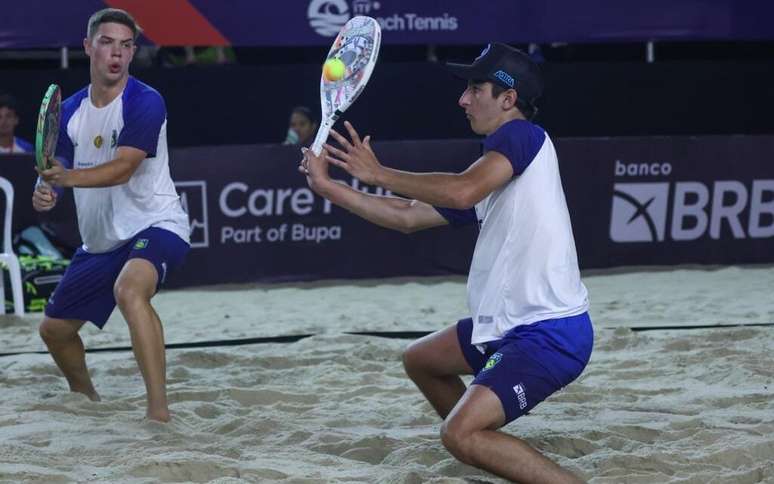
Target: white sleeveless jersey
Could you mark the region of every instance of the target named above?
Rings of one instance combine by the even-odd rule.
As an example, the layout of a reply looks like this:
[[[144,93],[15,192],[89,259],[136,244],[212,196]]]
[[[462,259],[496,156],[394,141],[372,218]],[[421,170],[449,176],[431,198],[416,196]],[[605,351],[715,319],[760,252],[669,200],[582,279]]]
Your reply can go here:
[[[587,290],[581,281],[571,224],[560,177],[557,157],[551,140],[541,128],[524,120],[514,120],[502,126],[484,141],[484,150],[501,152],[513,164],[514,176],[509,183],[489,195],[470,210],[451,214],[449,209],[438,209],[453,225],[468,222],[474,217],[480,228],[467,283],[468,304],[474,324],[471,344],[479,344],[499,339],[512,328],[544,320],[560,318],[581,314],[589,308]]]
[[[188,243],[190,232],[188,218],[182,207],[169,171],[166,132],[166,111],[163,99],[157,91],[130,76],[123,92],[106,107],[96,108],[90,100],[90,86],[83,89],[63,102],[61,127],[56,155],[70,168],[81,169],[96,166],[115,159],[117,150],[120,146],[132,146],[148,153],[128,182],[116,186],[100,188],[73,188],[84,251],[92,253],[108,252],[126,242],[139,232],[152,226],[170,230]]]

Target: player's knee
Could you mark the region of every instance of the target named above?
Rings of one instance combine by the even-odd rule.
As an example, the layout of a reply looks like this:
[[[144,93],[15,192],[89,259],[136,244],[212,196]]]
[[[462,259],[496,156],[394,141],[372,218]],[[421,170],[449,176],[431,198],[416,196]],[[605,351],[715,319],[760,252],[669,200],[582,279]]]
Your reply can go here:
[[[53,343],[71,338],[78,331],[64,320],[45,318],[39,327],[39,334],[45,343]]]
[[[456,419],[447,419],[443,423],[441,427],[440,434],[442,443],[447,450],[456,458],[464,463],[471,465],[473,464],[473,453],[472,434],[463,428],[463,426],[458,424]]]
[[[402,360],[405,372],[410,376],[418,374],[422,371],[424,358],[421,346],[414,342],[409,345],[404,351],[402,356]]]
[[[150,299],[141,288],[136,284],[118,280],[113,289],[114,297],[119,308],[127,308],[139,302],[143,302]]]

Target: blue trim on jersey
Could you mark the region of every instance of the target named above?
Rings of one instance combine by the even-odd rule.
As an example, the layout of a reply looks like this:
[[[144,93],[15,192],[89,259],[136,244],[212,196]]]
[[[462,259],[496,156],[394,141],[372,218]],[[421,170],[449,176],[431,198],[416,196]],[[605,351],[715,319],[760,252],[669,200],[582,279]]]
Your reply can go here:
[[[155,157],[162,126],[166,118],[166,108],[163,98],[158,91],[136,79],[130,76],[122,97],[124,126],[118,138],[117,145],[134,147],[145,152],[148,158]]]
[[[474,208],[470,208],[465,210],[439,207],[434,206],[435,210],[447,220],[449,224],[454,226],[477,225],[478,222],[476,212]]]
[[[545,141],[546,133],[542,128],[526,120],[515,119],[504,124],[484,139],[483,144],[484,152],[495,151],[505,156],[513,166],[513,176],[521,175],[537,155]]]
[[[66,168],[72,169],[74,162],[74,145],[68,134],[67,129],[69,123],[73,115],[77,111],[84,99],[88,97],[88,86],[77,92],[63,101],[61,108],[61,113],[60,128],[57,145],[55,153],[55,157],[63,163]]]
[[[14,137],[14,143],[22,150],[27,153],[29,153],[34,152],[34,148],[33,144],[23,139],[18,137]]]

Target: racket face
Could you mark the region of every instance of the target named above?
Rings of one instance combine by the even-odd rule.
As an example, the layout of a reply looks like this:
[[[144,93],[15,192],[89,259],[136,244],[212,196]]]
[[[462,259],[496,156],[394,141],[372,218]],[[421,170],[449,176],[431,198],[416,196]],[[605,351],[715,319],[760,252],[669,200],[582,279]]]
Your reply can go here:
[[[35,153],[36,163],[39,169],[43,170],[49,168],[48,159],[53,157],[56,148],[59,130],[61,101],[61,91],[58,85],[52,83],[48,88],[44,96],[40,109],[37,124],[35,143]]]
[[[342,113],[356,100],[369,80],[377,59],[381,40],[381,30],[377,21],[371,17],[357,16],[348,21],[337,36],[325,60],[336,58],[342,61],[345,66],[345,73],[342,79],[335,81],[330,81],[321,75],[320,90],[321,96],[322,118],[338,117]]]

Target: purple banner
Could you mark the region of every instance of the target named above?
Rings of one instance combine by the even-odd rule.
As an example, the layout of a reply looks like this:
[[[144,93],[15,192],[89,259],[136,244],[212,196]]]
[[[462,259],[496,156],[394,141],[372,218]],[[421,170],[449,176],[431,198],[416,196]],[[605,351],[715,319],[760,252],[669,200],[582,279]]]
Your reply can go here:
[[[166,45],[210,44],[223,42],[239,46],[327,46],[344,23],[354,15],[370,15],[381,23],[385,44],[479,44],[494,40],[517,43],[637,41],[658,40],[757,40],[774,38],[769,20],[774,18],[774,2],[759,0],[676,1],[672,0],[579,2],[571,0],[492,0],[475,2],[468,0],[440,0],[417,2],[413,0],[298,0],[287,2],[236,0],[225,2],[213,0],[119,0],[64,2],[45,0],[30,0],[5,7],[0,22],[0,48],[75,47],[82,45],[88,15],[108,5],[128,9],[146,29],[146,41]]]
[[[556,139],[561,172],[582,269],[627,266],[694,264],[728,265],[774,262],[774,166],[769,155],[774,151],[774,136],[716,136],[571,139]],[[275,145],[244,145],[177,149],[171,150],[172,174],[191,223],[192,250],[183,268],[169,279],[173,286],[260,281],[285,281],[336,278],[367,278],[467,273],[476,237],[475,227],[442,227],[407,235],[373,225],[313,194],[297,171],[298,149]],[[387,166],[414,171],[461,171],[480,155],[480,143],[475,140],[375,142],[374,149]],[[36,222],[30,201],[35,176],[31,156],[9,156],[0,173],[18,187],[14,226],[17,231]],[[69,195],[47,218],[63,240],[68,238],[76,220]],[[381,190],[361,184],[337,170],[333,175],[359,190],[384,194]]]

